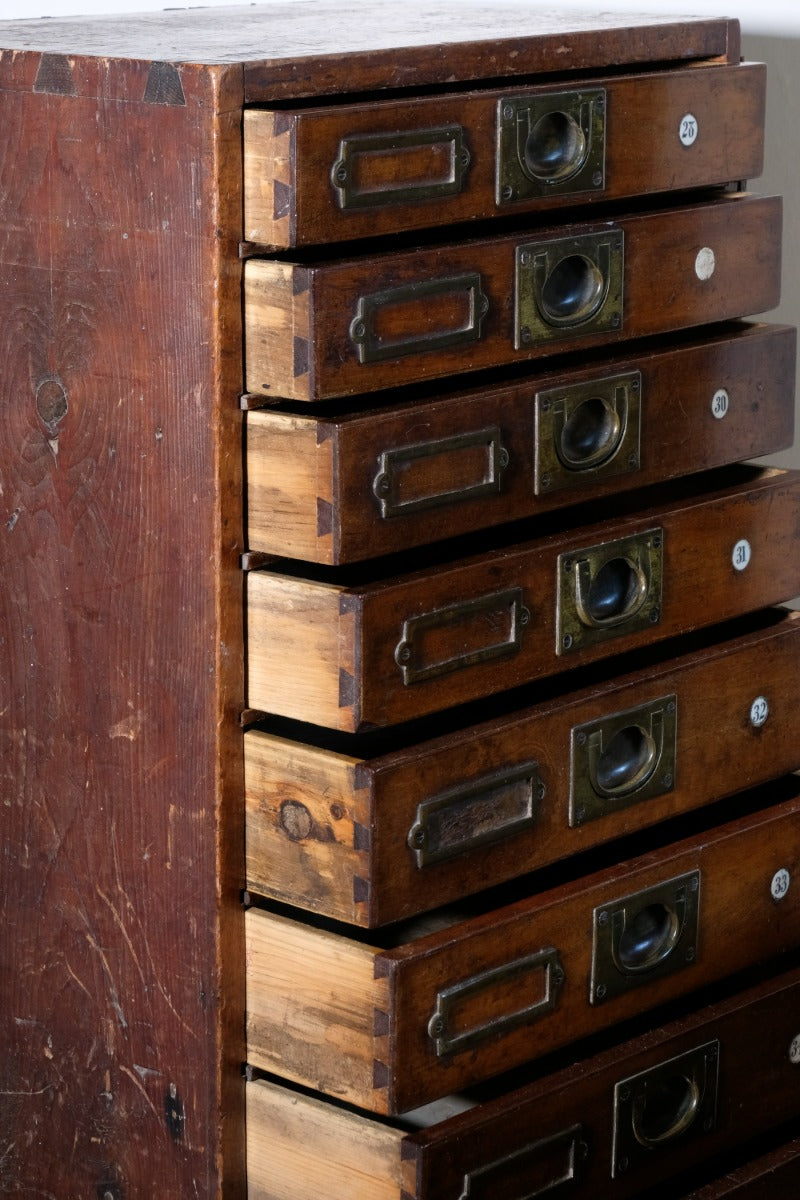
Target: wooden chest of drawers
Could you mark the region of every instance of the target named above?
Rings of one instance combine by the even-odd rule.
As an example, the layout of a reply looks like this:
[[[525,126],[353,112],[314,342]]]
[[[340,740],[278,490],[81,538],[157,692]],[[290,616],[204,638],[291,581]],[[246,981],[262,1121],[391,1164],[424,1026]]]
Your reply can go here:
[[[291,5],[0,25],[0,227],[4,437],[0,441],[4,931],[0,943],[0,1192],[123,1200],[153,1196],[277,1200],[620,1195],[716,1187],[730,1156],[755,1188],[794,1108],[798,922],[798,619],[776,606],[800,591],[800,476],[744,463],[791,446],[795,330],[762,321],[780,293],[781,201],[745,190],[762,168],[765,68],[740,61],[738,25],[728,20],[562,15],[516,4],[370,5],[301,0]],[[745,1119],[746,1086],[759,1072],[773,1092]]]

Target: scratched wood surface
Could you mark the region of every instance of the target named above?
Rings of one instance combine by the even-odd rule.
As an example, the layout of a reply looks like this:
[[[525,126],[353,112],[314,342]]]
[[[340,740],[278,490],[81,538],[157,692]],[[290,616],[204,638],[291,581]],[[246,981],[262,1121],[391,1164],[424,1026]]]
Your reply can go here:
[[[482,79],[611,66],[620,63],[707,59],[735,63],[740,58],[739,22],[705,17],[660,18],[649,15],[534,6],[527,10],[518,3],[485,3],[481,0],[407,0],[401,5],[392,0],[370,2],[368,21],[362,4],[350,0],[285,0],[273,3],[215,10],[211,8],[134,14],[107,19],[87,17],[0,24],[0,44],[10,47],[104,55],[152,59],[163,62],[243,63],[246,101],[253,103],[273,99],[378,88],[419,86],[461,79]]]
[[[238,267],[235,254],[239,113],[223,71],[9,53],[0,60],[3,136],[0,145],[0,330],[3,429],[0,438],[0,714],[3,866],[0,872],[0,1193],[51,1198],[212,1197],[242,1194],[241,981],[243,936],[238,901],[241,781],[235,709],[241,699],[240,494]],[[217,189],[221,158],[234,183]]]

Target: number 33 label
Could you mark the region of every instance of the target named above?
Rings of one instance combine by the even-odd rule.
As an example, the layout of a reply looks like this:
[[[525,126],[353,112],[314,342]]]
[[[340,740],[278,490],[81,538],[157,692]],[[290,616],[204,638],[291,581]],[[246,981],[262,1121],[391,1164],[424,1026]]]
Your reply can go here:
[[[680,142],[685,146],[690,146],[694,144],[698,135],[698,124],[697,120],[693,114],[688,113],[681,118],[679,129]]]

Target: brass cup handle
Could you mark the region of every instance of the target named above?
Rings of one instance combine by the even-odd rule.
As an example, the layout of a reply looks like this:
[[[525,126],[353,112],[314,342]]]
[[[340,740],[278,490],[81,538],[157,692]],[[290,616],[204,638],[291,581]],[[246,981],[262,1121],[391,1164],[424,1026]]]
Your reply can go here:
[[[678,899],[672,903],[656,900],[630,913],[624,908],[615,913],[612,937],[612,955],[615,966],[624,976],[641,975],[651,971],[667,959],[673,952],[680,939],[683,928],[685,915],[685,903]]]
[[[687,1131],[696,1119],[702,1099],[701,1089],[696,1078],[677,1072],[661,1079],[635,1096],[631,1113],[632,1130],[636,1139],[642,1146],[651,1147],[660,1146],[677,1138]]]
[[[584,399],[566,416],[562,411],[553,420],[553,434],[556,454],[561,463],[570,471],[588,471],[603,464],[615,454],[625,433],[626,421],[614,405],[604,398],[597,396]]]
[[[607,559],[594,573],[588,559],[580,559],[574,564],[575,576],[575,599],[578,616],[583,625],[594,628],[608,628],[620,625],[638,613],[646,601],[649,590],[649,578],[642,564],[625,555]]]
[[[649,731],[638,724],[629,725],[617,731],[604,748],[600,737],[591,738],[588,748],[588,769],[591,786],[597,795],[612,798],[626,796],[642,787],[651,777],[660,760],[663,746],[663,721],[653,721]]]

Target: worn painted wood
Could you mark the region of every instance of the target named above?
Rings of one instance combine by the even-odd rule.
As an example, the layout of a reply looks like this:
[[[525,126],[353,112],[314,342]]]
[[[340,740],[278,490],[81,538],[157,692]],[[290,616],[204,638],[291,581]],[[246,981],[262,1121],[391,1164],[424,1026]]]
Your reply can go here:
[[[243,982],[241,747],[237,719],[242,693],[241,526],[239,267],[236,260],[240,79],[225,70],[10,53],[1,57],[0,221],[2,384],[0,588],[3,833],[0,879],[0,1193],[50,1197],[223,1196],[242,1196],[244,1139],[241,1077]]]
[[[467,1087],[796,947],[800,933],[800,905],[790,885],[779,900],[773,897],[773,880],[783,870],[794,881],[800,864],[800,780],[792,776],[764,787],[762,797],[779,803],[715,825],[704,812],[691,837],[676,842],[662,841],[648,853],[528,896],[459,920],[459,912],[441,914],[439,929],[393,935],[382,950],[379,936],[371,946],[258,909],[249,909],[248,1060],[255,1066],[382,1113],[401,1112]],[[679,933],[670,952],[675,971],[662,975],[657,965],[624,977],[619,994],[590,996],[595,915],[625,900],[630,924],[652,904],[646,892],[698,871],[698,938]],[[505,1028],[491,1026],[544,997],[543,968],[521,966],[537,951],[556,952],[564,976],[553,1006]],[[328,964],[337,937],[342,957],[373,954],[375,978],[365,983],[365,971],[350,974],[363,984],[354,1003],[341,1004],[345,978]],[[468,1034],[486,1025],[492,1033],[437,1055],[432,1018],[444,1012],[445,1032]],[[363,1048],[379,1032],[385,1035],[372,1061],[364,1059]],[[461,987],[464,997],[444,1007],[447,990]],[[291,1026],[268,1015],[292,1010]]]
[[[293,111],[250,109],[245,114],[245,238],[251,242],[283,248],[365,237],[529,211],[543,211],[655,193],[724,184],[758,176],[762,171],[765,69],[755,63],[726,67],[684,68],[623,78],[600,78],[499,90],[388,101],[384,104],[338,105]],[[566,182],[543,195],[505,200],[498,193],[496,162],[499,158],[502,100],[552,96],[551,107],[556,114],[569,105],[572,94],[600,88],[604,103],[601,178]],[[350,189],[371,192],[370,202],[361,208],[332,177],[343,143],[353,158]],[[452,127],[458,131],[428,148],[413,149],[413,137]],[[681,121],[691,112],[700,131],[690,146],[680,141]],[[401,189],[426,183],[440,189],[424,199],[406,198]],[[366,138],[395,138],[395,145],[373,150]],[[462,172],[454,149],[463,143],[470,160]]]
[[[793,438],[795,331],[785,326],[735,325],[711,336],[702,333],[668,346],[642,349],[632,356],[595,358],[590,365],[576,366],[574,359],[540,369],[515,383],[434,395],[391,406],[374,405],[342,415],[327,416],[256,408],[247,413],[248,542],[250,550],[337,565],[465,533],[717,466],[772,453],[791,444]],[[574,395],[571,411],[614,404],[621,423],[617,448],[606,462],[556,473],[560,424],[546,416],[560,395]],[[595,439],[603,433],[602,412],[586,430]],[[714,397],[724,391],[728,410],[715,409]],[[489,456],[504,452],[509,456],[505,467]],[[478,495],[467,492],[490,482]],[[472,439],[466,448],[454,438]],[[637,427],[632,401],[639,404]]]

